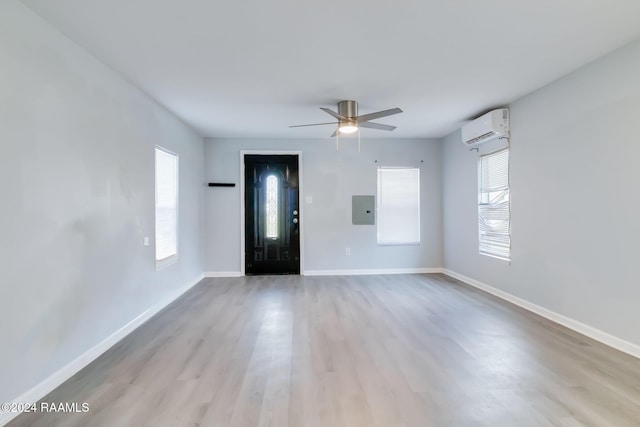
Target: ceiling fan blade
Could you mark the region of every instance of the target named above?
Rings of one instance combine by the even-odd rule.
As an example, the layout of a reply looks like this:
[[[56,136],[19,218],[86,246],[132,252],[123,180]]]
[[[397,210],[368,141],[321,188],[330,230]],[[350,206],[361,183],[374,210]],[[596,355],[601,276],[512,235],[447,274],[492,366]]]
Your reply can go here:
[[[320,109],[336,118],[336,119],[341,120],[345,120],[348,119],[335,112],[327,108],[321,107],[320,108]]]
[[[386,125],[377,123],[367,122],[360,122],[362,123],[358,123],[358,127],[375,129],[380,130],[393,131],[396,127],[397,126]]]
[[[312,124],[296,125],[292,125],[288,127],[290,128],[304,127],[311,126],[325,125],[332,124],[337,124],[337,122],[328,122],[326,123],[318,123]]]
[[[396,114],[404,112],[399,108],[395,108],[362,115],[356,117],[356,122],[360,123]]]

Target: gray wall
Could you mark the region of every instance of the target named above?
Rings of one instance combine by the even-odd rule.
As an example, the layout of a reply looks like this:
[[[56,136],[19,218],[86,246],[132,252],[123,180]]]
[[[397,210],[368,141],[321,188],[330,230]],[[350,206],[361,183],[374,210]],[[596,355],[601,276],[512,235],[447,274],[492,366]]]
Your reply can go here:
[[[357,139],[342,138],[340,151],[336,152],[334,139],[271,140],[241,139],[208,139],[205,143],[205,168],[207,180],[240,183],[240,150],[302,150],[304,196],[312,196],[312,204],[302,202],[305,264],[305,271],[334,270],[406,269],[441,267],[441,159],[440,142],[431,140],[368,139],[363,131],[361,153],[357,149]],[[378,166],[421,166],[421,224],[422,242],[420,246],[377,246],[375,226],[351,225],[351,195],[376,195]],[[240,187],[232,188],[209,188],[205,197],[206,228],[205,233],[206,272],[240,272]],[[351,256],[344,255],[346,247],[351,248]]]
[[[0,401],[8,401],[26,391],[154,305],[197,279],[204,270],[200,237],[203,185],[202,139],[173,116],[59,33],[16,0],[0,1],[0,194],[2,206],[0,210],[0,335]],[[154,147],[157,143],[180,154],[179,261],[156,273],[154,255]],[[151,246],[143,247],[143,236],[151,236]]]
[[[640,141],[638,124],[640,120],[640,41],[621,49],[511,104],[512,264],[478,254],[477,231],[477,154],[463,146],[458,131],[443,140],[444,267],[635,344],[640,344],[640,289],[637,270],[640,234]]]

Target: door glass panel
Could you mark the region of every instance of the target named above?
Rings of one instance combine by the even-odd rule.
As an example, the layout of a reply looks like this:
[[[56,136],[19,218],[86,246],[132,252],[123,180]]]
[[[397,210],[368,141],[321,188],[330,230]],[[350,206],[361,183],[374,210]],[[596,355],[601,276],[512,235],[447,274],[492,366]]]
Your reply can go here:
[[[278,237],[278,178],[270,174],[266,181],[266,238],[277,239]]]

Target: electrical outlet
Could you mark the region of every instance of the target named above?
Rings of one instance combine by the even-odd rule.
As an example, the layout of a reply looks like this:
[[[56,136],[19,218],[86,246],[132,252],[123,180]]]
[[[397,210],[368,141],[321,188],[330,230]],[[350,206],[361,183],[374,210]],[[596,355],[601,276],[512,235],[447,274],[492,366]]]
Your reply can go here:
[[[350,256],[351,254],[351,249],[347,247],[346,249],[345,247],[345,254],[346,256]]]

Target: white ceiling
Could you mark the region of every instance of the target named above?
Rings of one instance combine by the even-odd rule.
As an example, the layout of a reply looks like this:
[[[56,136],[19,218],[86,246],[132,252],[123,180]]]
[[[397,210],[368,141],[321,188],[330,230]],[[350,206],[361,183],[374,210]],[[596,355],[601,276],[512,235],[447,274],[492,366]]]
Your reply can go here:
[[[207,137],[326,138],[334,131],[332,126],[289,129],[287,125],[333,121],[319,107],[336,108],[337,100],[357,99],[360,115],[399,106],[405,113],[376,121],[398,126],[393,133],[364,129],[362,137],[441,137],[456,129],[462,122],[490,108],[510,102],[627,43],[640,36],[640,0],[630,0],[262,0],[22,0],[29,7]]]

